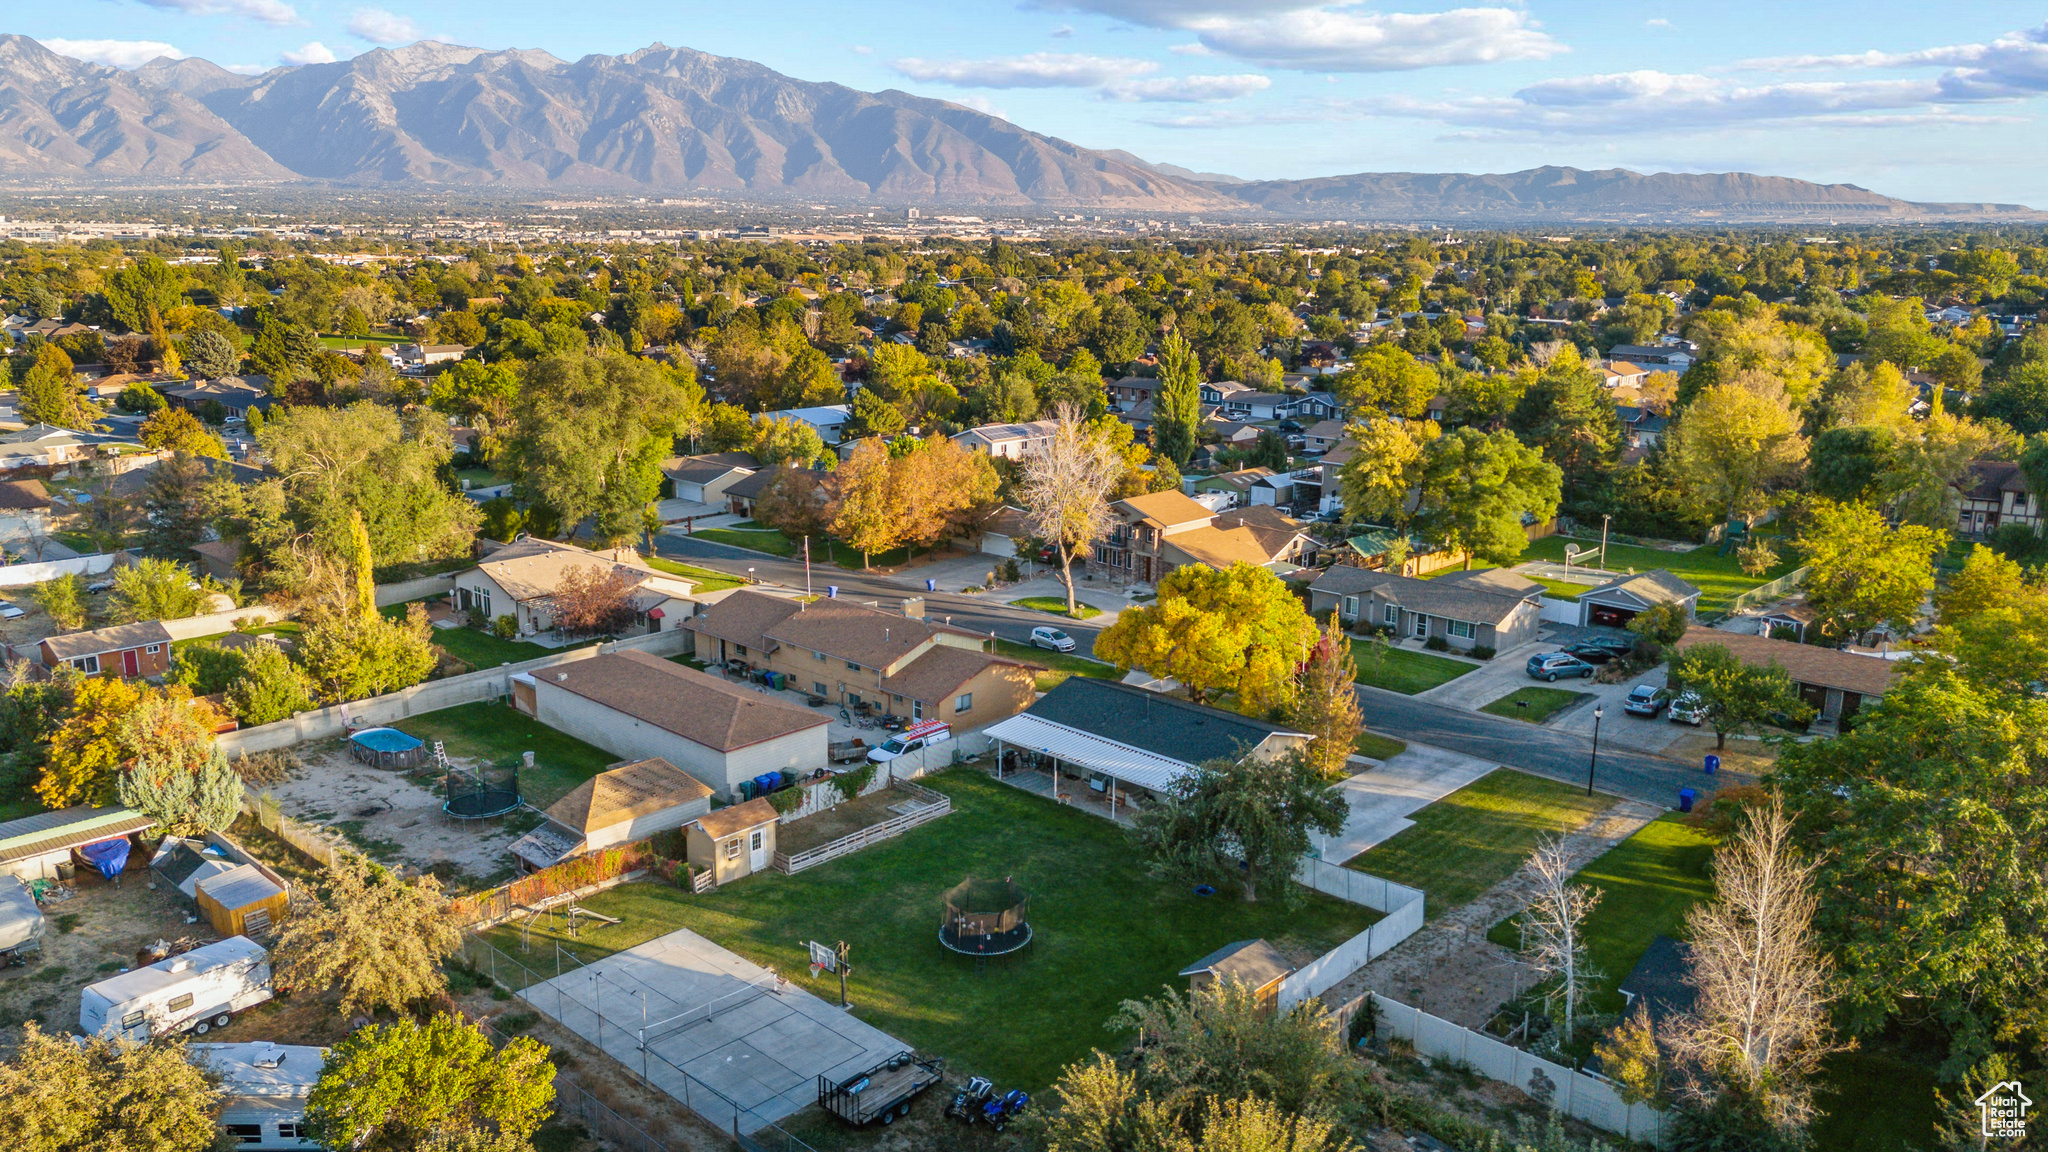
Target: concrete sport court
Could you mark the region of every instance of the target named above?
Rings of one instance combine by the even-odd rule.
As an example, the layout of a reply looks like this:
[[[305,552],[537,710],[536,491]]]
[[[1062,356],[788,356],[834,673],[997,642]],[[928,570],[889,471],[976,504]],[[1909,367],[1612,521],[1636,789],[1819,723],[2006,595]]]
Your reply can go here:
[[[827,973],[818,986],[832,985],[833,1001],[824,1000],[690,931],[681,929],[526,989],[519,994],[538,1011],[553,1018],[685,1104],[719,1128],[750,1133],[816,1102],[818,1075],[842,1081],[910,1047],[836,1006],[836,981]],[[643,1054],[638,1037],[645,1020],[649,1041]]]

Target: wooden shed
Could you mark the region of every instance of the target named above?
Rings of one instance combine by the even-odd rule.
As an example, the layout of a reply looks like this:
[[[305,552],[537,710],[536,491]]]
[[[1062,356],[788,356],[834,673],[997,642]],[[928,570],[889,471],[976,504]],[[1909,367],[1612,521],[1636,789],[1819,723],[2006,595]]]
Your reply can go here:
[[[706,813],[687,825],[687,861],[698,869],[709,871],[717,884],[723,884],[769,868],[776,850],[776,833],[779,813],[764,796]]]
[[[1262,938],[1231,943],[1199,960],[1179,974],[1190,978],[1190,991],[1197,991],[1225,980],[1237,980],[1252,990],[1263,1010],[1270,1014],[1276,1011],[1278,993],[1283,980],[1297,970],[1279,950]]]
[[[286,914],[289,902],[287,891],[254,865],[243,864],[200,881],[197,886],[197,904],[216,931],[225,936],[255,937],[267,934]]]

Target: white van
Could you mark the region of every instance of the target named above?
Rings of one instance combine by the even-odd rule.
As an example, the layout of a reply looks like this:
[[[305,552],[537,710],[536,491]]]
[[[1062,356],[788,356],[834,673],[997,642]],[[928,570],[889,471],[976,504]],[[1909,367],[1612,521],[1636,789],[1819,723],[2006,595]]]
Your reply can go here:
[[[266,949],[245,937],[236,936],[88,985],[82,992],[80,1031],[86,1035],[123,1036],[140,1041],[185,1031],[201,1036],[228,1023],[233,1014],[272,998],[271,975]]]
[[[875,763],[886,763],[909,753],[950,740],[952,735],[948,723],[941,721],[927,721],[912,726],[893,736],[869,752],[868,759]]]

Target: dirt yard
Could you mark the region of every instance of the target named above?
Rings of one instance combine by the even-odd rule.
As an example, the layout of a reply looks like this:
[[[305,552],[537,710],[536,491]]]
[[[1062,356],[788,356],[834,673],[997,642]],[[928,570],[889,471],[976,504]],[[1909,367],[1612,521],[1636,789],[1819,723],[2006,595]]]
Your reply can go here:
[[[1778,748],[1759,739],[1731,736],[1725,748],[1715,749],[1715,735],[1710,731],[1685,734],[1663,751],[1664,756],[1687,763],[1697,769],[1703,764],[1705,754],[1715,754],[1721,758],[1721,768],[1716,777],[1701,776],[1696,787],[1709,792],[1715,787],[1754,783],[1756,778],[1772,770],[1778,755]]]
[[[221,939],[206,921],[196,919],[174,892],[153,890],[145,858],[131,854],[131,868],[116,885],[93,873],[83,873],[68,886],[74,895],[45,905],[47,923],[40,960],[22,968],[0,969],[0,1056],[11,1055],[19,1041],[21,1024],[34,1019],[45,1032],[69,1033],[77,1031],[81,988],[135,965],[137,951],[158,941],[190,940],[196,946]]]
[[[294,750],[303,764],[288,780],[263,788],[280,802],[283,813],[305,823],[334,827],[370,856],[388,864],[406,863],[463,887],[487,886],[512,874],[511,844],[541,821],[537,813],[525,812],[497,820],[465,822],[445,818],[441,782],[431,769],[406,773],[374,768],[351,759],[338,739],[305,745]],[[468,767],[466,759],[451,756],[451,763]]]

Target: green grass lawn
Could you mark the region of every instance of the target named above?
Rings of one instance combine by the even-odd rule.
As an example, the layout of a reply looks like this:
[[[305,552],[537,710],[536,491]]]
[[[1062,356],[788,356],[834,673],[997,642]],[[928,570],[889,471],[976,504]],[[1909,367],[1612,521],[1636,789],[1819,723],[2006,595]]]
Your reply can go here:
[[[789,877],[772,871],[697,897],[652,882],[626,885],[586,898],[583,905],[623,920],[558,942],[587,961],[686,927],[825,996],[837,992],[836,979],[809,980],[802,940],[846,941],[851,947],[850,993],[855,1015],[918,1049],[947,1057],[949,1077],[980,1074],[1039,1095],[1064,1065],[1120,1042],[1103,1027],[1121,1001],[1187,986],[1177,971],[1226,942],[1262,937],[1299,959],[1319,954],[1369,926],[1376,913],[1303,891],[1290,908],[1273,893],[1250,905],[1229,894],[1195,897],[1187,884],[1155,880],[1118,826],[964,769],[922,780],[954,797],[955,812],[869,849]],[[1034,943],[1020,956],[991,962],[980,975],[971,960],[944,952],[935,938],[944,892],[968,876],[1011,877],[1030,893]],[[486,934],[502,951],[519,958],[519,928],[501,925]],[[552,952],[536,925],[534,957]]]
[[[657,571],[685,578],[697,582],[696,592],[709,592],[738,587],[745,583],[744,579],[720,572],[658,557],[645,557],[646,563]]]
[[[1412,814],[1414,825],[1347,862],[1345,866],[1424,890],[1428,897],[1427,909],[1431,919],[1466,903],[1516,872],[1543,835],[1573,829],[1614,802],[1611,796],[1587,796],[1581,788],[1502,768]]]
[[[242,630],[252,635],[278,635],[288,637],[295,642],[301,631],[301,625],[294,621],[279,621]],[[205,636],[173,641],[171,646],[173,658],[184,649],[197,644],[216,644],[232,633],[225,631]]]
[[[1599,888],[1603,894],[1584,924],[1590,963],[1604,975],[1591,992],[1591,1011],[1618,1014],[1625,1004],[1618,988],[1657,936],[1683,937],[1685,915],[1694,904],[1712,896],[1711,863],[1716,840],[1704,832],[1688,827],[1676,814],[1666,814],[1590,863],[1577,874],[1576,881]],[[1519,948],[1519,932],[1512,917],[1492,927],[1487,939],[1511,950]]]
[[[479,702],[404,718],[393,726],[430,743],[441,739],[452,756],[488,758],[496,768],[518,764],[524,752],[533,751],[536,757],[536,769],[521,772],[520,787],[526,801],[542,809],[621,758],[550,728],[501,703]]]
[[[507,663],[518,663],[548,655],[559,650],[524,641],[502,639],[476,628],[464,626],[450,629],[434,628],[430,639],[454,657],[480,669]],[[411,602],[385,606],[379,610],[382,614],[393,619],[403,618]]]
[[[1553,688],[1529,686],[1521,688],[1482,707],[1481,711],[1495,715],[1540,724],[1552,716],[1593,694]]]
[[[1407,750],[1407,742],[1365,730],[1354,740],[1354,748],[1357,754],[1376,760],[1384,761]]]
[[[25,793],[19,796],[0,798],[0,822],[10,821],[46,811],[39,801]]]
[[[1032,596],[1009,601],[1010,605],[1054,614],[1065,617],[1069,616],[1064,598],[1052,596]],[[1084,620],[1102,615],[1101,610],[1077,600],[1074,612],[1070,618]]]
[[[1107,679],[1119,679],[1116,667],[1078,654],[1059,653],[1011,641],[996,638],[994,650],[997,654],[1046,666],[1048,670],[1037,675],[1037,687],[1039,691],[1049,691],[1070,676],[1077,675]]]
[[[799,546],[774,529],[723,527],[719,528],[698,528],[693,532],[694,537],[712,542],[766,553],[780,557],[788,557],[800,554]]]
[[[1703,613],[1724,609],[1733,597],[1788,573],[1799,565],[1790,547],[1779,543],[1780,563],[1759,577],[1746,576],[1741,570],[1739,558],[1733,550],[1724,556],[1717,554],[1717,546],[1703,546],[1684,553],[1615,544],[1609,544],[1605,567],[1611,571],[1665,569],[1703,590],[1697,610]],[[1567,538],[1553,535],[1530,543],[1521,556],[1523,561],[1540,560],[1562,564]],[[1588,541],[1575,539],[1568,542],[1583,545]]]
[[[1430,689],[1473,671],[1476,665],[1419,652],[1353,639],[1352,646],[1354,659],[1359,670],[1356,682],[1411,695]]]
[[[509,478],[501,475],[487,468],[466,468],[456,470],[454,474],[459,479],[469,481],[472,488],[483,488],[494,487],[508,482]]]
[[[412,338],[401,334],[375,333],[365,336],[321,335],[320,340],[323,346],[329,348],[355,348],[367,345],[399,345],[413,342]]]

